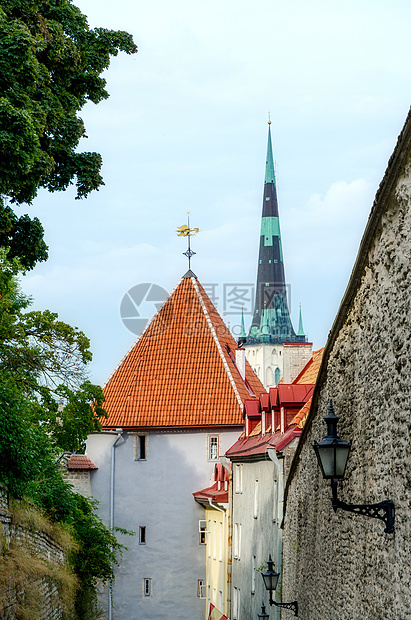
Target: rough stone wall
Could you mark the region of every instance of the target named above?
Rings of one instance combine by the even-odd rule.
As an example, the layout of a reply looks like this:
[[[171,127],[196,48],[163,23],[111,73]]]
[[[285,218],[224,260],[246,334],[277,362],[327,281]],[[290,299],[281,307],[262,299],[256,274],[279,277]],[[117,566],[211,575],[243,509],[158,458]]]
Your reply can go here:
[[[45,532],[29,530],[13,523],[13,519],[8,507],[7,493],[0,486],[0,529],[1,541],[0,550],[2,555],[9,549],[11,544],[30,549],[40,558],[45,560],[52,565],[61,565],[65,563],[65,555],[61,546]],[[41,579],[30,584],[36,589],[41,604],[36,616],[37,620],[56,620],[62,617],[62,609],[60,605],[60,594],[56,585],[50,580]],[[6,600],[6,605],[0,605],[0,620],[17,620],[22,617],[19,608],[19,601],[23,592],[17,591],[15,587],[11,587],[9,592],[1,592],[1,599]]]
[[[90,471],[81,471],[65,470],[63,473],[63,477],[66,482],[72,485],[75,492],[80,494],[86,497],[91,497],[91,492]]]
[[[362,250],[365,260],[357,271],[357,285],[347,307],[342,304],[339,314],[343,317],[335,333],[316,391],[316,399],[288,482],[284,531],[283,601],[298,599],[300,620],[409,620],[411,616],[410,523],[411,519],[410,430],[411,323],[410,304],[411,278],[411,147],[404,147],[406,152],[382,207],[373,205],[380,215],[371,214],[376,226]],[[332,509],[330,483],[322,479],[311,444],[325,437],[326,426],[322,419],[327,413],[330,397],[339,418],[338,435],[345,440],[353,440],[345,478],[338,491],[340,499],[349,503],[373,503],[392,498],[396,507],[395,534],[385,534],[383,521]]]

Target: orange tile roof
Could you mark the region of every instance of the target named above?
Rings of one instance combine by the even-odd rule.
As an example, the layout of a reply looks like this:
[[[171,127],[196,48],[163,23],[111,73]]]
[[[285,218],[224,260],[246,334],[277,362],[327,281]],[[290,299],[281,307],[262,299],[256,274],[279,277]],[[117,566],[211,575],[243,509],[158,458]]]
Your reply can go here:
[[[121,427],[125,428],[170,427],[243,426],[243,404],[246,399],[258,399],[264,388],[246,360],[246,382],[242,379],[235,363],[236,343],[202,287],[194,277],[187,277],[182,280],[115,371],[103,389],[106,399],[104,406],[108,414],[108,419],[103,421],[104,428]]]
[[[290,423],[290,427],[292,425],[296,425],[298,429],[302,429],[305,423],[308,413],[309,412],[312,400],[311,396],[308,401],[304,404],[297,414],[294,417]]]
[[[324,347],[312,353],[312,358],[306,365],[300,373],[293,382],[295,384],[315,384],[321,363],[324,350]]]

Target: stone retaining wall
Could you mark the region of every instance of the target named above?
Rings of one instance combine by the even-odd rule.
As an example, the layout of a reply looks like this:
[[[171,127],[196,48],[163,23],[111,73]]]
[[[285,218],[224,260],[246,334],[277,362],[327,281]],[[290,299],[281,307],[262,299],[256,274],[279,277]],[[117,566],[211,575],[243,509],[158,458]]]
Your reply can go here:
[[[13,548],[23,550],[28,558],[33,557],[44,560],[50,568],[52,573],[64,564],[66,559],[64,549],[45,532],[31,529],[13,523],[12,514],[9,510],[7,494],[0,486],[0,519],[1,553],[0,562],[4,562],[7,557],[7,552]],[[62,617],[60,593],[56,583],[50,578],[34,579],[25,585],[36,593],[36,599],[39,603],[39,607],[36,613],[36,620],[56,620]],[[0,620],[18,620],[21,616],[19,611],[19,606],[24,597],[24,587],[11,583],[8,592],[0,592]],[[9,580],[13,582],[14,577],[12,573]]]

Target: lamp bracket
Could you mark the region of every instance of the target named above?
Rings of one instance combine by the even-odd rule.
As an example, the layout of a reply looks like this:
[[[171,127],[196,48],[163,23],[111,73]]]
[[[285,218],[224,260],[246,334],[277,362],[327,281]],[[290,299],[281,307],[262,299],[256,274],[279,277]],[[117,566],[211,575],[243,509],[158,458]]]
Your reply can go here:
[[[298,616],[298,603],[299,602],[295,601],[288,603],[279,603],[275,602],[272,598],[271,593],[270,594],[270,601],[269,601],[271,606],[274,605],[278,607],[282,607],[289,610],[293,611],[295,616]]]
[[[390,533],[394,532],[395,507],[392,500],[386,500],[373,504],[348,504],[340,500],[337,496],[337,480],[333,480],[331,483],[333,496],[332,499],[332,506],[335,512],[338,508],[352,513],[380,519],[385,523],[385,532]]]

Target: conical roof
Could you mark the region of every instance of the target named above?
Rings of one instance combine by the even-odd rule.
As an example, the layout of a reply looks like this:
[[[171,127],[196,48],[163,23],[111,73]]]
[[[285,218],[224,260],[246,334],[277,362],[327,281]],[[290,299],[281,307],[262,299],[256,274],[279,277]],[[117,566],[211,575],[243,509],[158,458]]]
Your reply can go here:
[[[106,401],[104,406],[108,414],[108,420],[104,422],[104,427],[143,428],[226,426],[243,426],[243,404],[245,399],[258,399],[264,388],[246,360],[246,376],[244,381],[235,363],[236,343],[196,277],[184,277],[173,293],[120,364],[104,387]]]

